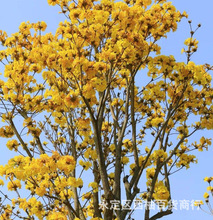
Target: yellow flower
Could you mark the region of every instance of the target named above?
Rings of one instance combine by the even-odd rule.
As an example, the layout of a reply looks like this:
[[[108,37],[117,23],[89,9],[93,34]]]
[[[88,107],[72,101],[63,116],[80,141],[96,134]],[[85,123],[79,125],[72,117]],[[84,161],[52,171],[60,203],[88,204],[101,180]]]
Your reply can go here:
[[[97,159],[97,154],[95,150],[94,150],[90,147],[85,151],[84,156],[85,158],[90,159],[91,158],[93,160]]]
[[[93,188],[93,192],[98,192],[98,184],[96,182],[92,182],[90,183],[89,183],[88,187],[92,187]]]
[[[10,140],[6,143],[6,147],[7,146],[9,150],[13,150],[17,151],[18,149],[19,144],[17,140]]]
[[[91,199],[92,195],[92,193],[90,192],[88,192],[84,194],[83,193],[82,200],[83,201],[86,199],[87,200]]]
[[[205,176],[204,181],[210,183],[212,180],[212,178],[210,177],[206,177]]]
[[[124,102],[122,99],[118,98],[114,98],[111,103],[111,106],[121,106],[125,103]]]
[[[159,127],[164,120],[163,118],[157,117],[151,120],[151,122],[152,126],[155,127]]]
[[[207,199],[209,198],[209,195],[206,191],[203,196],[206,200]]]
[[[152,168],[148,168],[146,171],[146,175],[147,179],[151,179],[150,178],[152,179],[154,176],[155,172],[155,168],[153,166]]]
[[[1,178],[0,180],[0,186],[3,186],[4,184],[4,182]]]
[[[149,153],[150,149],[146,146],[145,148],[145,152],[148,153]]]
[[[115,151],[115,144],[111,144],[109,147],[110,151],[113,152]]]
[[[35,193],[39,196],[41,196],[41,197],[45,195],[46,191],[47,192],[45,187],[36,187]]]
[[[9,126],[4,126],[0,128],[0,137],[4,137],[9,138],[13,136],[14,134],[13,129]]]
[[[81,178],[77,178],[77,179],[73,177],[69,177],[67,181],[67,185],[75,187],[82,187],[83,186],[83,182]]]
[[[167,200],[169,197],[169,192],[167,188],[164,184],[163,181],[160,181],[156,183],[155,187],[155,191],[153,195],[154,199],[157,200]]]
[[[59,0],[48,0],[48,4],[52,6],[56,6],[54,5],[59,4]]]
[[[88,170],[92,165],[92,163],[88,161],[86,161],[80,160],[79,163],[85,170]]]
[[[66,106],[67,104],[67,107],[73,108],[78,107],[79,103],[79,99],[78,95],[79,96],[76,92],[72,91],[65,97],[65,101],[64,99]]]
[[[108,174],[108,176],[110,179],[114,179],[115,173],[111,172],[112,173]]]
[[[207,191],[211,191],[212,194],[213,192],[213,187],[212,186],[208,186],[207,189]]]
[[[57,166],[60,170],[65,171],[63,172],[67,175],[74,170],[75,166],[75,161],[73,157],[68,155],[66,155],[62,157],[57,161]]]
[[[163,151],[165,150],[160,149],[159,150],[155,150],[152,155],[153,159],[156,160],[159,158],[160,158],[160,161],[163,162],[167,157],[167,152]]]
[[[8,183],[7,187],[9,191],[14,191],[18,189],[18,188],[21,189],[21,184],[19,180],[12,180]]]
[[[124,165],[128,163],[129,163],[129,158],[125,156],[121,158],[122,165],[123,163]]]
[[[106,89],[107,85],[106,80],[102,78],[99,78],[95,77],[94,79],[93,77],[93,81],[94,87],[98,90],[96,91],[102,92]]]
[[[202,200],[199,200],[194,202],[194,206],[199,206],[204,204]]]
[[[76,123],[77,128],[78,126],[79,134],[85,137],[90,136],[92,131],[91,132],[90,119],[88,118],[78,118],[77,122]]]
[[[37,31],[39,30],[44,31],[46,30],[47,25],[44,21],[40,21],[42,22],[39,22],[33,25],[34,30]]]

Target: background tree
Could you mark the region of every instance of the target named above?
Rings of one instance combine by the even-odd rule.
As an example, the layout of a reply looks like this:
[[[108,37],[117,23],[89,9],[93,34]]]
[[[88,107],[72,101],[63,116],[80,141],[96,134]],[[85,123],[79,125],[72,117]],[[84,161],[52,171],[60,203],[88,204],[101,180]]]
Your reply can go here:
[[[192,55],[197,49],[198,42],[193,37],[195,31],[191,30],[191,37],[185,41],[187,62],[177,62],[173,56],[164,56],[160,54],[159,40],[166,36],[168,32],[177,30],[177,22],[187,15],[176,10],[172,4],[165,1],[157,1],[153,2],[148,0],[117,2],[103,0],[99,2],[87,1],[48,0],[49,5],[59,5],[67,20],[61,22],[55,34],[43,34],[47,25],[43,21],[36,23],[22,23],[19,28],[19,32],[9,36],[2,31],[0,37],[4,49],[0,53],[1,60],[4,65],[4,76],[0,82],[1,88],[1,118],[5,124],[0,130],[0,136],[8,138],[7,147],[20,155],[11,159],[6,166],[1,166],[0,174],[6,177],[8,190],[14,191],[15,195],[8,196],[6,192],[2,190],[3,197],[1,219],[15,218],[64,219],[102,219],[124,219],[131,218],[132,211],[123,207],[143,202],[147,204],[153,201],[160,206],[158,213],[151,217],[149,205],[147,206],[144,219],[157,219],[172,213],[171,192],[169,179],[171,174],[184,167],[189,168],[190,164],[196,162],[195,156],[189,154],[193,150],[202,150],[212,143],[209,139],[202,136],[199,143],[190,143],[190,137],[196,132],[203,129],[213,129],[212,102],[213,94],[211,84],[211,77],[207,72],[213,68],[209,65],[197,65],[190,60]],[[29,191],[29,197],[22,196],[24,186]],[[146,181],[146,188],[141,188],[142,181]],[[123,199],[129,201],[121,204]]]

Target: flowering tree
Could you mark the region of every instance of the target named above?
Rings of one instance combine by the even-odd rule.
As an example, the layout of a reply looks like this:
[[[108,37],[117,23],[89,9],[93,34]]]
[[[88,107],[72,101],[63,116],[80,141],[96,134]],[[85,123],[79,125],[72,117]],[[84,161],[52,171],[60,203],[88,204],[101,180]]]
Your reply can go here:
[[[4,49],[0,51],[0,59],[5,71],[0,82],[1,117],[3,125],[0,129],[0,136],[8,139],[6,146],[11,150],[17,152],[17,156],[9,160],[5,166],[0,166],[2,203],[1,219],[54,219],[84,220],[90,218],[94,220],[131,219],[132,210],[125,208],[134,204],[135,208],[142,202],[149,204],[153,200],[159,207],[159,211],[152,216],[147,204],[144,216],[144,220],[154,220],[172,213],[170,175],[182,168],[189,168],[190,163],[196,163],[196,156],[189,154],[193,150],[202,150],[212,143],[209,138],[201,137],[200,142],[191,142],[190,137],[201,129],[213,129],[213,91],[211,85],[211,77],[208,72],[213,69],[209,64],[197,65],[191,61],[191,56],[197,49],[198,41],[192,37],[195,31],[191,31],[191,37],[185,41],[186,49],[182,50],[187,56],[187,62],[177,62],[174,57],[162,55],[159,40],[166,37],[168,32],[176,30],[178,22],[188,14],[177,11],[171,3],[164,0],[126,0],[122,2],[103,0],[96,2],[89,0],[72,1],[68,0],[48,0],[49,5],[58,5],[67,20],[60,23],[55,34],[44,33],[46,26],[45,22],[31,23],[27,22],[20,25],[18,32],[9,36],[4,32],[0,31],[0,40]],[[146,182],[146,188],[142,187],[140,182]],[[12,192],[7,192],[3,183],[7,183],[7,190]]]

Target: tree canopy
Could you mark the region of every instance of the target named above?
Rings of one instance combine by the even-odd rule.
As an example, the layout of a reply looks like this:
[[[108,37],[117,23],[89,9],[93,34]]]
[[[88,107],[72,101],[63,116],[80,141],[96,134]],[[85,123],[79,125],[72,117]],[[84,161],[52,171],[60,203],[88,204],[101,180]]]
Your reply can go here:
[[[195,150],[201,151],[211,145],[211,139],[201,136],[199,143],[189,138],[202,129],[213,129],[213,92],[210,72],[213,68],[210,64],[197,65],[190,58],[197,50],[198,42],[194,37],[195,30],[191,30],[190,36],[185,42],[185,47],[182,52],[186,54],[186,62],[177,62],[174,56],[168,56],[161,54],[160,40],[167,37],[168,32],[177,31],[177,24],[188,14],[179,11],[167,0],[127,0],[121,1],[103,0],[99,1],[87,0],[48,0],[49,5],[58,7],[65,17],[64,22],[60,22],[54,34],[45,32],[47,25],[43,20],[36,23],[24,22],[20,24],[18,32],[8,36],[6,32],[0,30],[0,38],[3,48],[0,52],[0,59],[4,69],[0,82],[0,114],[3,124],[0,129],[0,137],[8,139],[6,146],[10,150],[15,151],[17,155],[9,160],[7,164],[0,166],[0,181],[2,198],[0,219],[55,219],[83,220],[87,219],[100,220],[119,220],[130,219],[134,210],[125,208],[134,205],[146,204],[144,220],[154,220],[172,213],[170,175],[183,168],[189,169],[191,163],[197,163],[196,156],[190,153]],[[158,212],[151,216],[148,204],[153,200],[159,207]]]

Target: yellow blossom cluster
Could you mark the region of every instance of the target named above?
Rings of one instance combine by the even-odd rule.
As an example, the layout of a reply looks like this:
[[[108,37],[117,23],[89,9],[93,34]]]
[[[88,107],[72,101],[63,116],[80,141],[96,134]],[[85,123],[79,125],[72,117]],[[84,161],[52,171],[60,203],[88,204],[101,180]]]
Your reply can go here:
[[[17,150],[19,145],[20,145],[17,140],[9,140],[6,145],[7,146],[9,150],[13,150],[13,148],[16,152]]]
[[[197,40],[192,37],[188,38],[184,41],[184,43],[187,47],[188,45],[188,50],[186,50],[183,48],[181,52],[183,53],[184,52],[188,53],[192,52],[196,52],[198,48],[198,40]]]
[[[156,201],[159,200],[168,200],[168,199],[170,195],[170,194],[167,188],[163,182],[164,181],[160,181],[156,183],[155,186],[155,191],[153,195],[153,196]]]
[[[200,140],[199,144],[195,141],[193,144],[193,146],[197,149],[199,150],[197,151],[203,151],[203,149],[209,150],[208,149],[208,147],[211,146],[211,142],[212,144],[211,139],[212,138],[205,138],[203,135]]]
[[[166,152],[162,149],[158,149],[160,150],[155,150],[151,156],[151,160],[152,160],[155,165],[159,159],[160,162],[164,162],[167,158],[168,154],[167,156],[167,152]]]
[[[14,135],[13,128],[12,130],[11,126],[4,126],[0,128],[0,137],[4,137],[7,138],[15,136]]]
[[[22,188],[21,182],[25,180],[25,188],[31,191],[31,195],[36,195],[40,197],[44,197],[48,194],[48,198],[57,198],[53,204],[55,208],[60,202],[62,203],[68,199],[73,198],[74,194],[73,195],[72,187],[82,187],[83,183],[82,179],[73,177],[69,174],[74,170],[75,166],[75,162],[73,156],[60,156],[60,154],[54,151],[51,157],[45,154],[42,155],[38,158],[32,158],[20,156],[16,156],[12,159],[10,159],[7,165],[0,167],[0,175],[5,177],[9,179],[7,187],[9,191],[16,191]],[[17,205],[19,209],[29,212],[30,216],[36,215],[39,219],[43,219],[44,214],[48,216],[48,219],[52,219],[51,217],[56,210],[47,213],[41,202],[36,197],[32,197],[28,199],[29,200],[20,198],[14,200],[14,206]],[[65,211],[57,213],[57,215],[66,216]],[[4,183],[1,179],[1,185],[4,185]]]
[[[179,159],[177,163],[176,164],[177,167],[182,167],[180,166],[186,167],[187,170],[190,166],[188,165],[191,163],[197,163],[197,161],[196,156],[192,155],[189,155],[184,153],[182,154],[181,154]]]
[[[159,200],[163,200],[165,203],[164,205],[166,206],[168,204],[168,200],[170,196],[170,193],[168,189],[163,181],[159,181],[157,180],[154,185],[154,189],[152,197],[157,203]],[[153,166],[152,168],[148,168],[146,171],[147,183],[148,188],[152,186],[153,182],[153,179],[155,175],[156,171],[156,170]],[[145,199],[147,199],[147,193],[140,195],[143,197],[145,196],[144,200]]]
[[[92,165],[92,163],[88,161],[86,161],[80,160],[79,163],[85,170],[88,170]]]

